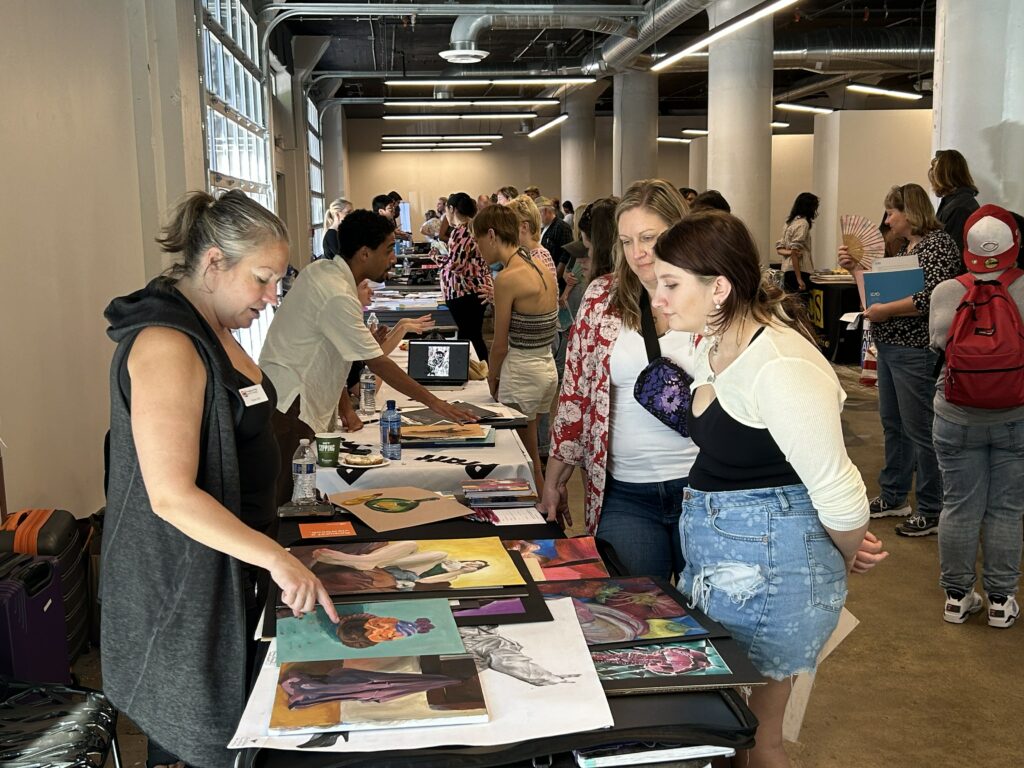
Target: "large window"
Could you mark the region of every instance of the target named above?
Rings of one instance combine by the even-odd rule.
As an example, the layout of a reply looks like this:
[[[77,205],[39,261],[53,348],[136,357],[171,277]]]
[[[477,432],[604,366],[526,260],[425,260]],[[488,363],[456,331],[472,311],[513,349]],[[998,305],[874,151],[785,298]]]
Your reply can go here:
[[[203,0],[202,50],[204,67],[205,123],[209,186],[211,190],[240,189],[267,207],[271,207],[271,197],[268,136],[266,116],[267,110],[259,65],[260,51],[256,24],[240,0]]]
[[[325,207],[322,149],[321,137],[317,109],[312,100],[307,97],[306,105],[307,139],[309,154],[310,199],[311,215],[311,252],[314,258],[323,256],[323,246]]]
[[[269,137],[267,127],[267,106],[260,67],[260,50],[257,26],[242,0],[202,0],[203,17],[200,29],[203,90],[205,102],[204,124],[209,190],[214,194],[238,188],[269,209],[274,210],[272,197]],[[272,316],[272,308],[268,307],[250,328],[236,331],[235,336],[243,347],[254,359],[258,359]]]

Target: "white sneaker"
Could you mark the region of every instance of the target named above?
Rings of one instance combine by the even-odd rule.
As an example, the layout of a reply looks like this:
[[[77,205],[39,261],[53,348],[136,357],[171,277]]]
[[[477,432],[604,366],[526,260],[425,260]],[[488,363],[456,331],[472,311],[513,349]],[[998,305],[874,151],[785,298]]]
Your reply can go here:
[[[993,627],[1000,628],[1007,628],[1013,625],[1020,612],[1019,606],[1014,596],[1007,596],[990,593],[988,597],[989,606],[988,613],[988,624]]]
[[[958,591],[947,590],[943,617],[946,622],[958,624],[962,624],[972,615],[981,611],[983,606],[982,597],[976,592],[972,591],[969,595]]]

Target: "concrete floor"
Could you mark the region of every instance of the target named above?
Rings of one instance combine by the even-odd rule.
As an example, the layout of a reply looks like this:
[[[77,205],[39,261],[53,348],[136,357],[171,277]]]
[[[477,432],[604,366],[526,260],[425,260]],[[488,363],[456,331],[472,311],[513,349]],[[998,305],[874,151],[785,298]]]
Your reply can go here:
[[[909,539],[894,535],[897,518],[888,518],[871,526],[890,552],[889,558],[867,575],[851,577],[847,607],[861,623],[819,668],[799,741],[786,745],[794,768],[872,768],[876,766],[958,768],[969,765],[999,768],[1024,765],[1024,739],[1017,730],[1024,719],[1024,688],[1018,687],[1023,669],[1022,635],[1024,624],[1003,631],[988,627],[982,613],[960,626],[946,624],[941,618],[943,595],[938,586],[937,538]],[[877,494],[877,477],[883,454],[876,393],[857,384],[857,369],[839,366],[838,372],[849,397],[842,419],[850,456],[861,470],[870,496]],[[119,730],[125,767],[145,765],[145,740],[125,717]],[[77,663],[76,671],[84,684],[99,686],[98,654],[92,651]],[[575,519],[582,520],[582,489],[577,472],[569,488]]]

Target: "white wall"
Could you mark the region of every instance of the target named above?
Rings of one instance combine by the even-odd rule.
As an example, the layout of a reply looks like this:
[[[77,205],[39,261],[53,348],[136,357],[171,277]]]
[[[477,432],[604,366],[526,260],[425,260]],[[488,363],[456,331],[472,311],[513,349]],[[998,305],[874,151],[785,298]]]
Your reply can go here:
[[[762,260],[766,262],[776,261],[780,258],[774,253],[774,242],[781,236],[785,220],[797,195],[802,192],[811,192],[818,194],[813,185],[813,158],[814,136],[807,134],[781,134],[772,136],[772,174],[770,216],[770,241],[760,244]]]
[[[0,146],[4,147],[4,181],[0,186],[1,273],[4,277],[4,296],[0,308],[0,436],[9,444],[4,456],[9,508],[58,506],[86,516],[102,505],[102,440],[108,425],[108,369],[113,346],[106,336],[102,311],[111,298],[142,286],[145,280],[140,203],[140,184],[133,113],[129,14],[137,3],[121,0],[94,3],[83,0],[20,0],[4,3],[0,50],[4,100],[0,116]]]
[[[814,166],[814,189],[822,199],[813,245],[815,267],[830,268],[836,265],[836,251],[840,242],[839,217],[846,214],[864,215],[877,224],[882,217],[884,197],[892,185],[917,183],[930,193],[927,176],[931,155],[932,110],[881,110],[877,111],[843,111],[815,117]]]

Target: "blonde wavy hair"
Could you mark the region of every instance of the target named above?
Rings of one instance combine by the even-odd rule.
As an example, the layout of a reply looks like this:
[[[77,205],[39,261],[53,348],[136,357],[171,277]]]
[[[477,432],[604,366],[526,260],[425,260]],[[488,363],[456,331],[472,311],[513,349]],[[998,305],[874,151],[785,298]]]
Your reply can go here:
[[[913,183],[908,184],[892,186],[885,198],[884,203],[885,208],[898,210],[904,213],[914,236],[921,236],[943,228],[937,219],[930,199],[925,191],[920,185]]]
[[[327,228],[335,228],[354,208],[353,204],[345,198],[340,197],[330,202],[325,214],[324,225]]]
[[[532,198],[525,194],[513,198],[506,206],[515,213],[520,222],[526,222],[529,226],[532,234],[535,238],[539,236],[541,229],[541,219],[539,210]]]
[[[689,213],[689,206],[674,185],[664,179],[647,179],[633,182],[624,193],[615,210],[616,227],[623,213],[638,208],[643,208],[663,219],[668,229]],[[626,259],[621,241],[616,234],[612,251],[614,265],[613,270],[614,281],[610,296],[610,307],[620,315],[625,326],[634,331],[640,331],[640,315],[639,300],[644,287]]]

